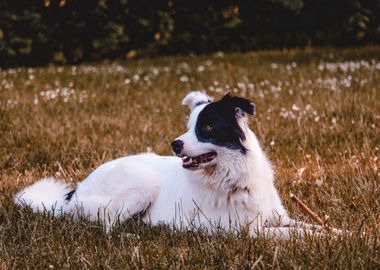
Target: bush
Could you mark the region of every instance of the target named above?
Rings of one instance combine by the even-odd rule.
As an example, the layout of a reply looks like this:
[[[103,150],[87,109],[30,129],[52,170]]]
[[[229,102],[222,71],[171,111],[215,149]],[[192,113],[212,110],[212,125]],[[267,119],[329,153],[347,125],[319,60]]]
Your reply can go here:
[[[192,52],[201,53],[216,51],[239,51],[268,48],[282,48],[327,45],[351,46],[369,43],[378,43],[380,39],[380,5],[375,1],[356,0],[348,2],[344,0],[329,1],[325,0],[214,0],[198,1],[176,0],[123,0],[117,1],[95,0],[42,0],[38,1],[6,0],[1,3],[0,32],[0,60],[2,66],[21,65],[42,65],[50,62],[63,63],[74,63],[111,58],[163,54],[186,53]]]

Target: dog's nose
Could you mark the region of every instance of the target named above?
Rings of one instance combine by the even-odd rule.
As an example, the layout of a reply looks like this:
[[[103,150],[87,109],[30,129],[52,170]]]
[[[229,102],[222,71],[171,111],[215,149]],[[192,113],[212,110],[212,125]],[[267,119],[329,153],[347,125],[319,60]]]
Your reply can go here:
[[[180,154],[183,148],[184,143],[183,142],[182,140],[176,140],[172,142],[171,145],[172,149],[176,154]]]

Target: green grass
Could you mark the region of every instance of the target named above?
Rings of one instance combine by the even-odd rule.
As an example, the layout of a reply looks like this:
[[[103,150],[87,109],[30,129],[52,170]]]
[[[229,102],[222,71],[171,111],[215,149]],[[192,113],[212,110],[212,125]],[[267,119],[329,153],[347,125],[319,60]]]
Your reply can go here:
[[[105,63],[72,67],[23,68],[0,71],[0,266],[5,269],[45,268],[118,268],[232,268],[328,268],[379,269],[380,263],[380,47],[369,47],[361,49],[341,50],[331,49],[281,52],[273,51],[254,53],[173,58],[169,57],[129,62]],[[56,219],[14,206],[11,200],[17,191],[44,176],[54,176],[75,184],[104,162],[124,155],[151,150],[162,155],[170,155],[169,142],[185,131],[187,109],[179,105],[186,92],[201,88],[217,98],[228,91],[252,99],[257,107],[257,114],[250,122],[276,169],[276,183],[285,205],[293,218],[311,222],[290,200],[289,193],[295,193],[320,215],[329,214],[331,225],[352,230],[353,236],[285,241],[250,238],[245,232],[238,235],[223,233],[212,237],[196,232],[174,232],[166,227],[149,227],[136,220],[120,224],[109,234],[104,233],[101,224],[85,220],[73,221],[66,217]],[[365,237],[358,236],[364,231]]]

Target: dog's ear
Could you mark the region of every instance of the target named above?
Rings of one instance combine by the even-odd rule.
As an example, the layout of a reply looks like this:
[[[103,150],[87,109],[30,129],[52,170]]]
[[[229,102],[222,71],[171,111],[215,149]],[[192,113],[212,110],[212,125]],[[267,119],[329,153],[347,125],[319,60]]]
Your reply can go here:
[[[204,104],[212,102],[213,100],[210,96],[206,95],[206,94],[199,91],[193,91],[189,93],[188,93],[182,102],[182,105],[188,105],[191,110],[191,111],[196,107],[202,104]]]
[[[245,117],[247,113],[248,114],[251,115],[255,115],[255,104],[249,100],[244,98],[233,96],[228,93],[222,98],[222,102],[226,104],[229,107],[231,107],[235,110],[235,114],[237,118]]]

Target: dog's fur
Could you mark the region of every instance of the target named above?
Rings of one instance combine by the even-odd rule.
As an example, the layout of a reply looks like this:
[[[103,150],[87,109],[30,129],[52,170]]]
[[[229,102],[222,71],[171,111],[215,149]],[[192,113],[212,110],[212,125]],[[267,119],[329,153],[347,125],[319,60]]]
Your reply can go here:
[[[191,92],[183,99],[183,104],[190,106],[191,112],[188,123],[188,131],[173,142],[172,147],[178,157],[170,156],[160,156],[150,153],[124,157],[103,164],[92,173],[73,190],[69,185],[52,178],[43,179],[18,193],[14,199],[17,204],[28,205],[35,211],[51,211],[55,216],[63,213],[87,215],[92,220],[99,218],[106,224],[109,230],[117,219],[124,220],[136,214],[141,214],[144,221],[153,225],[162,223],[173,225],[177,228],[201,228],[211,232],[216,228],[228,229],[246,227],[254,237],[260,232],[267,236],[273,236],[287,239],[293,235],[301,236],[307,233],[318,234],[312,225],[296,222],[290,219],[282,204],[278,193],[274,185],[274,178],[272,168],[255,135],[248,127],[248,115],[253,115],[255,110],[254,104],[245,99],[228,95],[215,102],[208,96],[200,92]],[[210,153],[200,158],[204,153]],[[191,159],[188,157],[200,157]]]

